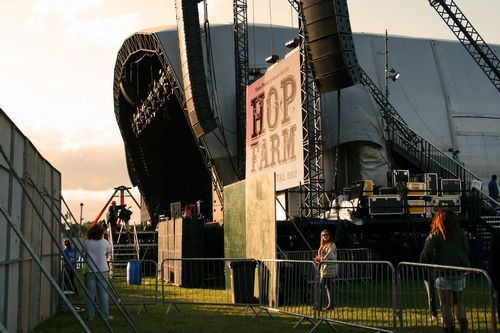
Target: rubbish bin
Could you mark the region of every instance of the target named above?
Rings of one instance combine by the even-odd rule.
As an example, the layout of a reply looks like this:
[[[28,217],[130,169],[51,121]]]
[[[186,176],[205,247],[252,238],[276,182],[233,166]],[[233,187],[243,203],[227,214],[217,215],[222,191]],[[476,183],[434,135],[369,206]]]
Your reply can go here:
[[[233,295],[233,303],[238,304],[251,304],[255,303],[254,298],[254,281],[256,262],[248,260],[250,261],[234,261],[230,263],[231,271],[231,283]]]
[[[140,285],[141,283],[142,275],[141,268],[141,262],[139,261],[131,261],[127,263],[127,284],[130,285]]]

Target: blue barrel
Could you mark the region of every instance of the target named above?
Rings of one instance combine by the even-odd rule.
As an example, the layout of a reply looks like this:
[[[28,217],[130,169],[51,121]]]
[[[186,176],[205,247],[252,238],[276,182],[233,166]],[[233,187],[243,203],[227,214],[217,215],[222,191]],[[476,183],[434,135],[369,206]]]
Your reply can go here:
[[[142,276],[141,269],[141,262],[139,261],[131,261],[127,263],[127,284],[130,285],[140,285]]]

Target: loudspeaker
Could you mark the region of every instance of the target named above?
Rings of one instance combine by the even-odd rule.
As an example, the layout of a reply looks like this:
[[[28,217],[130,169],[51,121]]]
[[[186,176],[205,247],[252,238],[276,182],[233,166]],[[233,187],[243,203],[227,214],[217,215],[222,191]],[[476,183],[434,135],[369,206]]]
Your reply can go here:
[[[461,193],[461,183],[460,179],[441,179],[441,188],[442,194],[443,196],[452,195],[460,195]]]
[[[202,48],[198,9],[198,1],[188,0],[175,0],[179,50],[184,92],[186,99],[186,105],[189,121],[194,132],[197,138],[212,131],[217,126],[211,106],[206,82]]]
[[[346,0],[301,0],[300,2],[302,17],[304,23],[305,39],[310,57],[313,74],[318,89],[321,93],[336,90],[354,85],[360,81],[361,74],[356,55],[354,43],[352,36],[350,24],[347,4]]]

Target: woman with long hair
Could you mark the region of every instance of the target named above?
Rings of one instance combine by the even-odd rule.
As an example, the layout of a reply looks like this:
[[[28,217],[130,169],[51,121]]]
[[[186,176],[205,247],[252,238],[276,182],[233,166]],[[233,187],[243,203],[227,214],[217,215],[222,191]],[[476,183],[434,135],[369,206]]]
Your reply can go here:
[[[99,308],[106,320],[113,318],[109,315],[108,302],[108,269],[107,257],[111,252],[111,248],[109,242],[103,238],[105,231],[103,227],[98,224],[94,224],[87,232],[87,239],[85,242],[85,248],[88,256],[87,261],[86,283],[88,291],[88,297],[86,302],[87,310],[87,320],[93,320],[95,313],[95,309],[93,301],[95,298],[96,292],[98,289],[99,299]]]
[[[432,221],[431,227],[431,231],[426,240],[423,251],[423,255],[431,256],[435,256],[434,264],[459,267],[470,267],[469,255],[470,251],[469,244],[463,231],[460,227],[452,211],[448,209],[440,209],[435,215]],[[467,332],[468,326],[465,309],[463,302],[463,290],[465,287],[465,276],[460,272],[445,270],[435,281],[435,286],[438,292],[441,308],[443,323],[445,332],[455,332],[454,323],[454,315],[457,317],[460,328],[460,332]]]
[[[328,304],[326,309],[333,309],[333,289],[334,287],[333,282],[338,273],[337,264],[322,262],[327,261],[332,261],[337,260],[337,248],[334,242],[333,243],[331,232],[326,229],[321,231],[320,247],[314,261],[316,264],[320,265],[320,276],[319,299],[319,310],[322,310],[323,294],[323,289],[326,289]]]

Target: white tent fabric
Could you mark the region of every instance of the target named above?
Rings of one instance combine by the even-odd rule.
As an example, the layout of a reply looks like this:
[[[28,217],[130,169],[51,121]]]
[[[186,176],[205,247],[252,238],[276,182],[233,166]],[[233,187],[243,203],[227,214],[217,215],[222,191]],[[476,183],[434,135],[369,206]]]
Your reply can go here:
[[[409,126],[442,151],[452,148],[460,151],[458,158],[468,169],[486,182],[492,173],[500,173],[500,94],[459,42],[389,36],[389,66],[402,73],[400,79],[395,82],[389,82],[389,100]],[[364,86],[356,85],[341,91],[340,134],[340,143],[356,143],[361,148],[352,150],[359,161],[358,166],[351,168],[361,177],[382,182],[386,179],[384,174],[389,167],[384,142],[383,123],[377,107]],[[235,72],[232,25],[222,25],[211,28],[212,49],[214,65],[216,93],[213,97],[218,106],[220,124],[227,139],[227,144],[223,144],[213,133],[206,136],[211,153],[218,165],[222,166],[228,163],[229,155],[236,156]],[[277,54],[282,58],[288,51],[283,44],[295,35],[295,30],[287,27],[249,26],[249,67],[268,67],[264,59],[271,54]],[[353,34],[359,64],[383,92],[384,90],[384,35]],[[325,144],[325,175],[328,189],[331,185],[332,149],[337,144],[337,95],[335,91],[322,96],[323,133]],[[160,27],[148,31],[156,32],[177,75],[181,81],[176,27]],[[498,55],[500,48],[496,45],[490,45]]]

